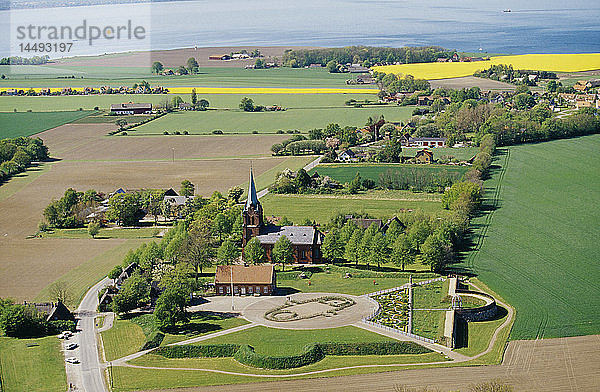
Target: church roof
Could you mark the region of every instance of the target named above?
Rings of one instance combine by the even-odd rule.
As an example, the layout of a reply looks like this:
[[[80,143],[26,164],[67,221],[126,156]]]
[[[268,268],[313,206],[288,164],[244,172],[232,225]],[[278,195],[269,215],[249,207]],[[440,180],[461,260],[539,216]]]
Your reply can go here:
[[[252,169],[250,169],[250,180],[249,184],[248,197],[246,202],[245,209],[247,209],[252,205],[256,207],[259,203],[255,185],[253,175]]]
[[[322,233],[312,226],[268,226],[261,230],[261,234],[256,237],[261,243],[268,244],[275,244],[282,236],[286,236],[294,245],[302,245],[321,244],[322,240]]]

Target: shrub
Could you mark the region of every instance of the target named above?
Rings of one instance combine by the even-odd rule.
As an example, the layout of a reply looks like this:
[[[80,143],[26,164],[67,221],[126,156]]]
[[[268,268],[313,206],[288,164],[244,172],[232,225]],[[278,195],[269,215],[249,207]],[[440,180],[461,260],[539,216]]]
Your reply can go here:
[[[252,134],[257,134],[260,132],[258,130],[254,130],[253,129]]]
[[[140,351],[152,349],[160,346],[165,336],[165,334],[161,332],[157,331],[156,332],[147,337],[146,341],[142,347],[141,347]]]
[[[123,136],[127,136],[128,133],[124,131],[123,132],[122,131],[120,135]]]
[[[255,352],[254,348],[248,345],[243,345],[235,353],[234,358],[240,363],[255,367],[267,369],[286,369],[302,367],[322,360],[325,356],[324,354],[318,345],[314,345],[306,346],[303,353],[298,355],[284,356],[277,357],[258,354]]]
[[[283,134],[286,133],[282,130],[278,130],[277,129],[276,134]]]
[[[214,130],[213,129],[212,134],[221,135],[225,133],[221,130]]]
[[[27,112],[31,113],[32,111],[32,109],[28,109]]]
[[[83,108],[79,107],[81,108],[78,108],[78,111],[83,111]]]
[[[431,352],[431,350],[412,342],[366,342],[364,343],[319,343],[318,345],[325,355],[334,355],[338,356],[351,355],[389,355],[412,354],[421,354]]]
[[[181,135],[180,131],[176,131],[175,130],[174,135]]]
[[[187,358],[210,357],[233,357],[235,353],[240,347],[240,345],[234,344],[219,344],[215,345],[195,345],[173,346],[166,346],[154,351],[153,353],[168,358]]]
[[[99,108],[100,107],[96,106],[95,105],[94,110],[98,111],[96,110],[99,110]]]
[[[183,135],[187,135],[190,133],[187,131],[183,131]]]
[[[53,321],[49,321],[47,325],[47,334],[52,335],[61,333],[63,331],[67,331],[76,332],[76,322],[69,320],[55,320]]]

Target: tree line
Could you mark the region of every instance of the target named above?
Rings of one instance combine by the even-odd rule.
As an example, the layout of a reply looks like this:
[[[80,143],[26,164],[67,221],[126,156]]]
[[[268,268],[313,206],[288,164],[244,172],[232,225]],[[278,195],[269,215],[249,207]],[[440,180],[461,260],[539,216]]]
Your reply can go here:
[[[9,179],[13,176],[24,171],[35,161],[44,161],[48,159],[48,149],[40,138],[17,137],[12,139],[9,138],[0,140],[0,183]]]
[[[391,48],[387,47],[355,46],[350,46],[339,48],[302,49],[294,50],[286,50],[283,56],[283,65],[295,68],[308,66],[312,64],[318,64],[324,66],[331,61],[341,64],[353,63],[368,67],[377,64],[411,63],[434,62],[439,58],[450,58],[455,52],[436,46],[412,47]]]

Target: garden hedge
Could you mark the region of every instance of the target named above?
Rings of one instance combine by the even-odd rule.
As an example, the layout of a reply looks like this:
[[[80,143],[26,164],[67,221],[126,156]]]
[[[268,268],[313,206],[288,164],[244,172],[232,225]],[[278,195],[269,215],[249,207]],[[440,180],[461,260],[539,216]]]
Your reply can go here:
[[[152,349],[160,346],[165,336],[165,334],[157,331],[149,336],[147,338],[144,344],[141,348],[140,351]]]
[[[271,356],[256,353],[253,347],[246,345],[228,344],[206,345],[189,345],[160,347],[152,353],[168,358],[228,357],[232,357],[242,364],[265,369],[288,369],[302,367],[320,361],[327,355],[343,356],[348,355],[392,355],[428,353],[432,351],[413,342],[370,342],[366,343],[322,343],[307,345],[301,354],[286,356]]]

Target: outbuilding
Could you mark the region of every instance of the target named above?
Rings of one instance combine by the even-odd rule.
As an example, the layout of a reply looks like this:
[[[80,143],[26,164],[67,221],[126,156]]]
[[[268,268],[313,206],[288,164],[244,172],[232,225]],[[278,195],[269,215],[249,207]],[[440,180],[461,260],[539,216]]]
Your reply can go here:
[[[231,295],[231,290],[233,285],[233,293],[236,295],[272,295],[276,288],[276,276],[273,265],[268,264],[266,265],[219,265],[216,270],[215,277],[215,289],[217,295]]]

